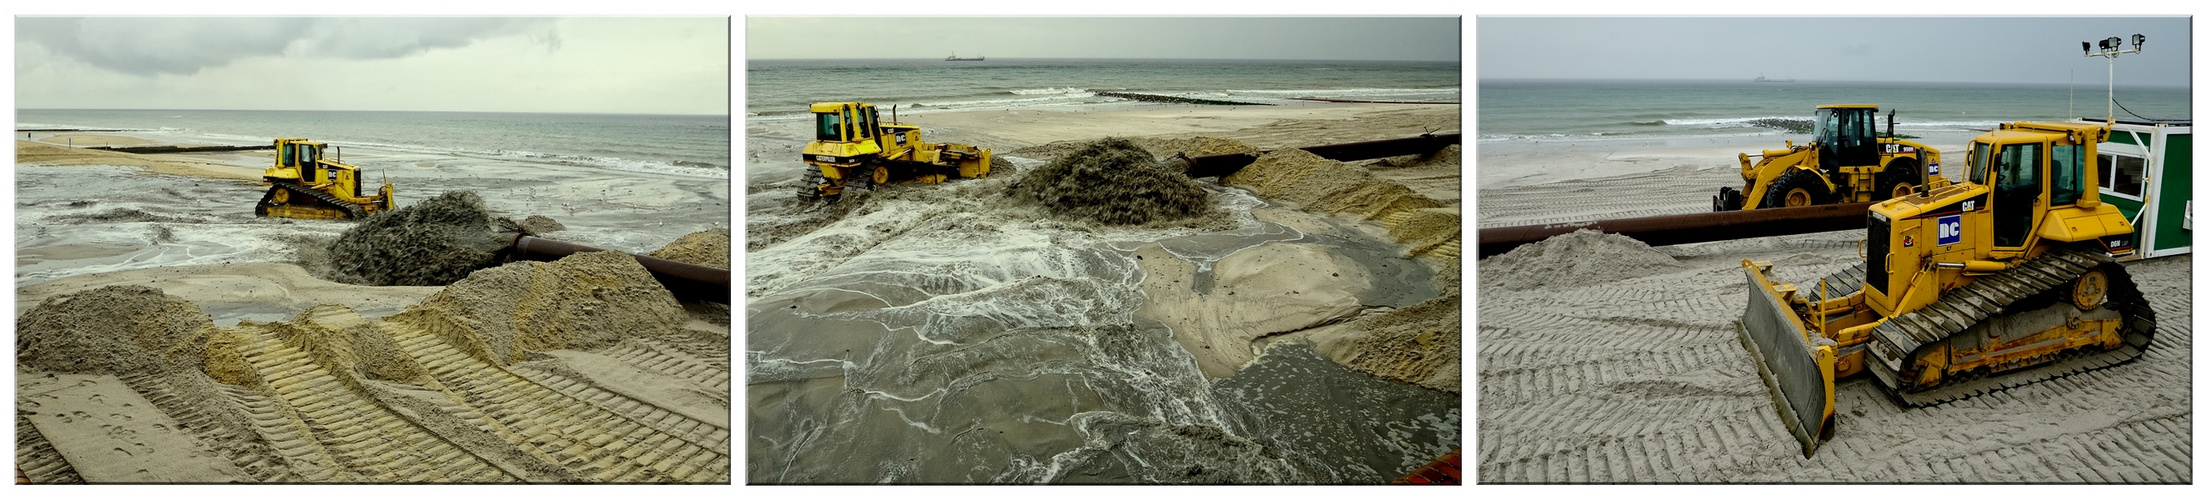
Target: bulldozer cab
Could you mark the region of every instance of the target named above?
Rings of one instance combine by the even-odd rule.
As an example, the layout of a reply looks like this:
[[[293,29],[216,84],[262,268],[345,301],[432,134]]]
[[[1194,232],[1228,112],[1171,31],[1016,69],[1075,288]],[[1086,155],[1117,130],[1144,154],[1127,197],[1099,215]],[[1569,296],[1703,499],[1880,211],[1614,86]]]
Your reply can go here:
[[[1818,106],[1813,126],[1813,140],[1817,145],[1825,169],[1834,169],[1841,166],[1867,166],[1880,164],[1876,128],[1877,106],[1858,104]]]
[[[815,105],[813,110],[816,116],[816,140],[836,142],[855,142],[876,140],[880,136],[881,128],[875,107],[867,103],[833,103],[826,105]],[[823,107],[831,108],[823,111]]]
[[[2068,229],[2090,219],[2106,218],[2097,190],[2096,146],[2107,134],[2099,125],[2021,122],[2001,125],[2001,129],[1978,136],[1967,148],[1968,179],[1971,183],[1991,187],[1993,258],[2022,254],[2041,237],[2068,242],[2102,237]],[[2088,232],[2129,233],[2127,221],[2110,220],[2088,226],[2104,230]],[[2064,219],[2067,224],[2045,224],[2047,219]],[[2121,249],[2108,248],[2114,254]]]

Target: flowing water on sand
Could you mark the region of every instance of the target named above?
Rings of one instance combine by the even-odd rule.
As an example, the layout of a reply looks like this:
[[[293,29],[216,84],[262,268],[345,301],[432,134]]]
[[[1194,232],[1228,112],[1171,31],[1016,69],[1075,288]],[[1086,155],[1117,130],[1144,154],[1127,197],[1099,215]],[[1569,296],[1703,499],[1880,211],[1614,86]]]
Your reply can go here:
[[[749,481],[764,483],[959,482],[1384,482],[1456,446],[1460,416],[1455,395],[1385,382],[1341,368],[1298,343],[1280,344],[1233,378],[1208,380],[1165,327],[1132,314],[1145,299],[1133,249],[1160,240],[1175,254],[1202,265],[1265,242],[1303,239],[1306,235],[1250,216],[1263,202],[1241,190],[1209,187],[1231,230],[1103,228],[1045,217],[1030,205],[1010,203],[1000,194],[1008,178],[941,185],[882,188],[827,226],[747,254]],[[753,206],[752,224],[791,217],[779,208]]]

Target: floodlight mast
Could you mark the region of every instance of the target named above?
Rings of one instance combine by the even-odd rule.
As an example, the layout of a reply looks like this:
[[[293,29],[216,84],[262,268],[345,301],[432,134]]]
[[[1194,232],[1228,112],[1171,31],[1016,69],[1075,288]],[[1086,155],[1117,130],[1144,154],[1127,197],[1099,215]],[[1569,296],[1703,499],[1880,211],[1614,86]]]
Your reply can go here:
[[[2114,120],[2113,115],[2115,104],[2113,97],[2114,89],[2114,59],[2122,53],[2136,53],[2141,51],[2145,38],[2142,34],[2134,34],[2131,39],[2133,47],[2127,50],[2122,49],[2123,37],[2110,37],[2099,41],[2098,46],[2101,52],[2093,52],[2093,42],[2083,42],[2084,57],[2105,57],[2108,61],[2108,113],[2107,124],[2111,126]]]

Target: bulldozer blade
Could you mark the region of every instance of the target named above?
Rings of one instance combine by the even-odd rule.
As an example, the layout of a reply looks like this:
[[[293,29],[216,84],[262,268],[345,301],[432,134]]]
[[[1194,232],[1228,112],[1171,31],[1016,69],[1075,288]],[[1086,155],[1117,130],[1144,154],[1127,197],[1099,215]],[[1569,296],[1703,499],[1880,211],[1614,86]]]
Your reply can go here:
[[[1801,445],[1805,456],[1812,456],[1822,438],[1830,437],[1834,402],[1833,388],[1835,351],[1830,345],[1812,345],[1807,327],[1786,301],[1785,294],[1766,277],[1767,262],[1742,261],[1750,286],[1745,312],[1738,322],[1739,338],[1771,393],[1774,406],[1779,418]]]

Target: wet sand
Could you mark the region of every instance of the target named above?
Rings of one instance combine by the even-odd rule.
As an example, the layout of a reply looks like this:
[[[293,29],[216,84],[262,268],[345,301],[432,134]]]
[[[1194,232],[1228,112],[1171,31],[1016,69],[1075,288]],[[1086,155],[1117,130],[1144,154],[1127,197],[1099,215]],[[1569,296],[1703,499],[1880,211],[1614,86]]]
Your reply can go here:
[[[1458,127],[1453,106],[1329,105],[1279,108],[1157,107],[1107,112],[975,112],[905,115],[902,121],[924,127],[929,140],[977,143],[1021,164],[1017,174],[929,186],[889,186],[827,208],[791,207],[799,163],[775,151],[786,140],[768,124],[754,127],[747,203],[753,247],[746,250],[749,480],[767,483],[1383,483],[1460,445],[1460,377],[1406,380],[1379,377],[1330,357],[1365,348],[1327,350],[1302,338],[1315,327],[1354,325],[1344,337],[1372,331],[1356,320],[1430,299],[1455,278],[1453,258],[1419,253],[1389,235],[1394,221],[1274,200],[1209,179],[1199,183],[1219,209],[1213,219],[1191,224],[1119,226],[1051,215],[1005,191],[1042,163],[1104,136],[1128,137],[1152,153],[1242,138],[1262,147],[1314,145],[1402,137]],[[1358,166],[1359,170],[1411,169],[1427,190],[1460,182],[1459,164]],[[1435,346],[1430,355],[1457,359],[1458,351]]]

